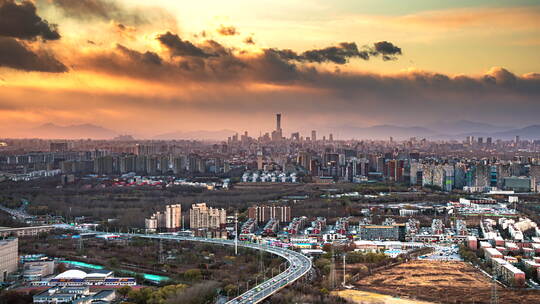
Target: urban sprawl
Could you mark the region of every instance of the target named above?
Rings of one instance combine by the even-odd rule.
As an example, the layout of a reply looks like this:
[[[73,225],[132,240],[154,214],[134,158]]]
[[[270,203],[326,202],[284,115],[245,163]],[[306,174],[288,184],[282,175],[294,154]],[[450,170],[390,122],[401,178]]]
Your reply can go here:
[[[34,303],[117,303],[134,298],[138,288],[158,290],[169,283],[186,288],[213,275],[207,262],[177,273],[170,264],[184,254],[177,248],[183,241],[230,248],[224,257],[231,259],[254,249],[285,259],[285,265],[275,268],[261,257],[254,276],[245,283],[238,280],[215,289],[215,298],[222,303],[256,303],[276,299],[283,287],[302,294],[294,287],[298,279],[316,281],[323,302],[345,290],[366,290],[413,298],[390,288],[385,291],[381,282],[368,284],[371,276],[384,275],[394,267],[415,263],[469,267],[486,282],[486,301],[516,298],[516,292],[528,293],[521,303],[533,303],[540,298],[540,192],[540,140],[519,139],[509,140],[468,136],[462,140],[431,140],[420,138],[377,140],[338,140],[331,134],[319,135],[315,129],[305,136],[295,131],[287,137],[283,132],[281,114],[277,114],[275,129],[256,138],[246,133],[233,135],[221,142],[182,140],[167,141],[137,140],[127,135],[110,140],[0,139],[0,209],[5,227],[0,227],[0,280],[4,289],[30,296]],[[99,254],[132,246],[155,246],[155,259],[148,265],[120,257],[105,262],[84,253],[93,246],[104,249]],[[54,210],[48,209],[36,189],[64,201]],[[119,207],[101,206],[100,212],[90,212],[90,204],[100,205],[100,200],[118,201]],[[77,202],[83,197],[88,199],[83,207]],[[208,260],[215,258],[213,253],[204,257]]]

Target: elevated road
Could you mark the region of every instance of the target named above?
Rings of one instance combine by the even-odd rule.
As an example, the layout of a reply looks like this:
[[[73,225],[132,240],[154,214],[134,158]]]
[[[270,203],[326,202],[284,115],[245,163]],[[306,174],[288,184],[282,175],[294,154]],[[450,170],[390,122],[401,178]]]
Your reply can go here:
[[[258,303],[301,278],[309,272],[312,266],[312,262],[310,258],[300,253],[288,249],[277,247],[252,243],[238,242],[238,247],[250,248],[256,250],[261,250],[284,258],[287,262],[288,266],[286,270],[246,291],[242,294],[226,303],[235,304],[251,304]],[[235,241],[231,240],[183,236],[164,234],[142,234],[114,233],[117,235],[125,237],[136,237],[152,239],[156,239],[178,241],[191,241],[231,246],[235,246]],[[87,232],[97,232],[84,230]]]

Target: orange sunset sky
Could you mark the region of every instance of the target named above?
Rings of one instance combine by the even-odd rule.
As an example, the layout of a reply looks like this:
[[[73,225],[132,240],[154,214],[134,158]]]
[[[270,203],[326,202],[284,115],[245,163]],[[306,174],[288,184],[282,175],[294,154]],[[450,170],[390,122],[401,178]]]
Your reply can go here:
[[[0,137],[31,136],[30,130],[46,123],[62,125],[93,124],[121,132],[144,137],[179,130],[246,130],[256,134],[274,128],[273,113],[283,113],[285,131],[320,129],[328,130],[384,124],[416,126],[451,120],[468,120],[515,126],[538,123],[540,114],[540,6],[537,1],[343,0],[339,1],[303,0],[214,1],[130,0],[38,0],[30,1],[0,0]]]

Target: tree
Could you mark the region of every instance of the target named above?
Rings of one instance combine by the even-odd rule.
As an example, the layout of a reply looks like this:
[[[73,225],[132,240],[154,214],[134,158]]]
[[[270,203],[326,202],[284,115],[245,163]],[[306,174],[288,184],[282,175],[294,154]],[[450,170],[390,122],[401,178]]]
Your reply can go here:
[[[61,263],[57,265],[56,268],[56,272],[58,273],[62,273],[66,271],[67,269],[66,265],[63,263]]]
[[[134,275],[134,277],[139,284],[140,284],[145,280],[143,275],[139,273],[138,273]]]
[[[32,296],[14,291],[4,291],[0,293],[0,304],[23,304],[32,303]]]
[[[178,293],[174,296],[169,298],[165,303],[176,304],[176,303],[189,304],[199,304],[212,303],[217,295],[217,291],[220,285],[216,282],[210,281],[206,281],[208,282],[199,283],[192,286]]]
[[[132,301],[137,304],[147,304],[151,298],[154,291],[154,289],[149,287],[145,287],[138,290],[131,290],[128,294],[128,298]]]
[[[232,284],[230,284],[226,285],[223,289],[225,294],[229,295],[230,294],[235,294],[233,293],[237,291],[237,286]]]
[[[197,281],[201,279],[202,279],[202,275],[201,270],[197,269],[191,269],[186,271],[185,271],[183,275],[186,280],[193,281]]]
[[[117,258],[113,257],[109,259],[108,263],[110,267],[114,268],[118,267],[119,263]]]
[[[129,294],[130,291],[131,293],[132,288],[129,286],[123,286],[117,289],[117,293],[121,295],[123,299],[124,298]]]

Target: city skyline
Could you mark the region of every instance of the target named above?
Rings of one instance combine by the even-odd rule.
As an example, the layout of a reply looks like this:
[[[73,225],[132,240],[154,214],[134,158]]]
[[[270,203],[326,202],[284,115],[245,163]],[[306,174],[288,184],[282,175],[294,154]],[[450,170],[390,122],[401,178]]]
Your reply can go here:
[[[0,85],[3,95],[0,99],[0,126],[9,137],[27,137],[43,124],[52,123],[64,126],[90,124],[145,138],[177,131],[215,131],[224,129],[255,134],[273,129],[274,122],[267,118],[276,113],[283,113],[287,132],[318,130],[333,134],[355,133],[355,129],[381,125],[423,127],[445,121],[470,121],[519,128],[537,123],[540,90],[539,61],[540,6],[533,1],[460,1],[444,4],[417,0],[406,5],[372,1],[359,4],[353,1],[323,2],[272,2],[273,12],[268,12],[268,3],[257,4],[240,1],[227,4],[213,3],[216,10],[205,9],[203,4],[156,1],[150,6],[142,1],[78,1],[76,5],[66,1],[23,1],[1,0],[0,13],[4,18],[0,26]],[[7,18],[16,14],[26,18]]]
[[[434,124],[405,126],[386,124],[363,127],[356,127],[346,126],[331,128],[325,127],[318,129],[311,125],[304,126],[299,129],[294,129],[288,125],[287,116],[284,116],[285,122],[282,129],[282,113],[275,113],[274,127],[269,129],[260,129],[256,132],[249,132],[248,128],[241,130],[233,130],[224,128],[220,130],[183,130],[147,135],[127,132],[123,133],[94,124],[76,124],[63,126],[52,123],[47,123],[37,127],[8,133],[5,139],[23,139],[78,140],[82,139],[132,141],[157,140],[163,141],[178,140],[193,140],[217,142],[244,140],[248,138],[264,142],[286,140],[296,141],[339,140],[391,140],[405,141],[414,138],[441,141],[466,141],[487,139],[508,141],[519,137],[523,140],[537,140],[540,132],[540,125],[526,125],[522,127],[498,125],[465,120],[455,121],[441,121]],[[265,121],[265,126],[271,119],[270,115]]]

